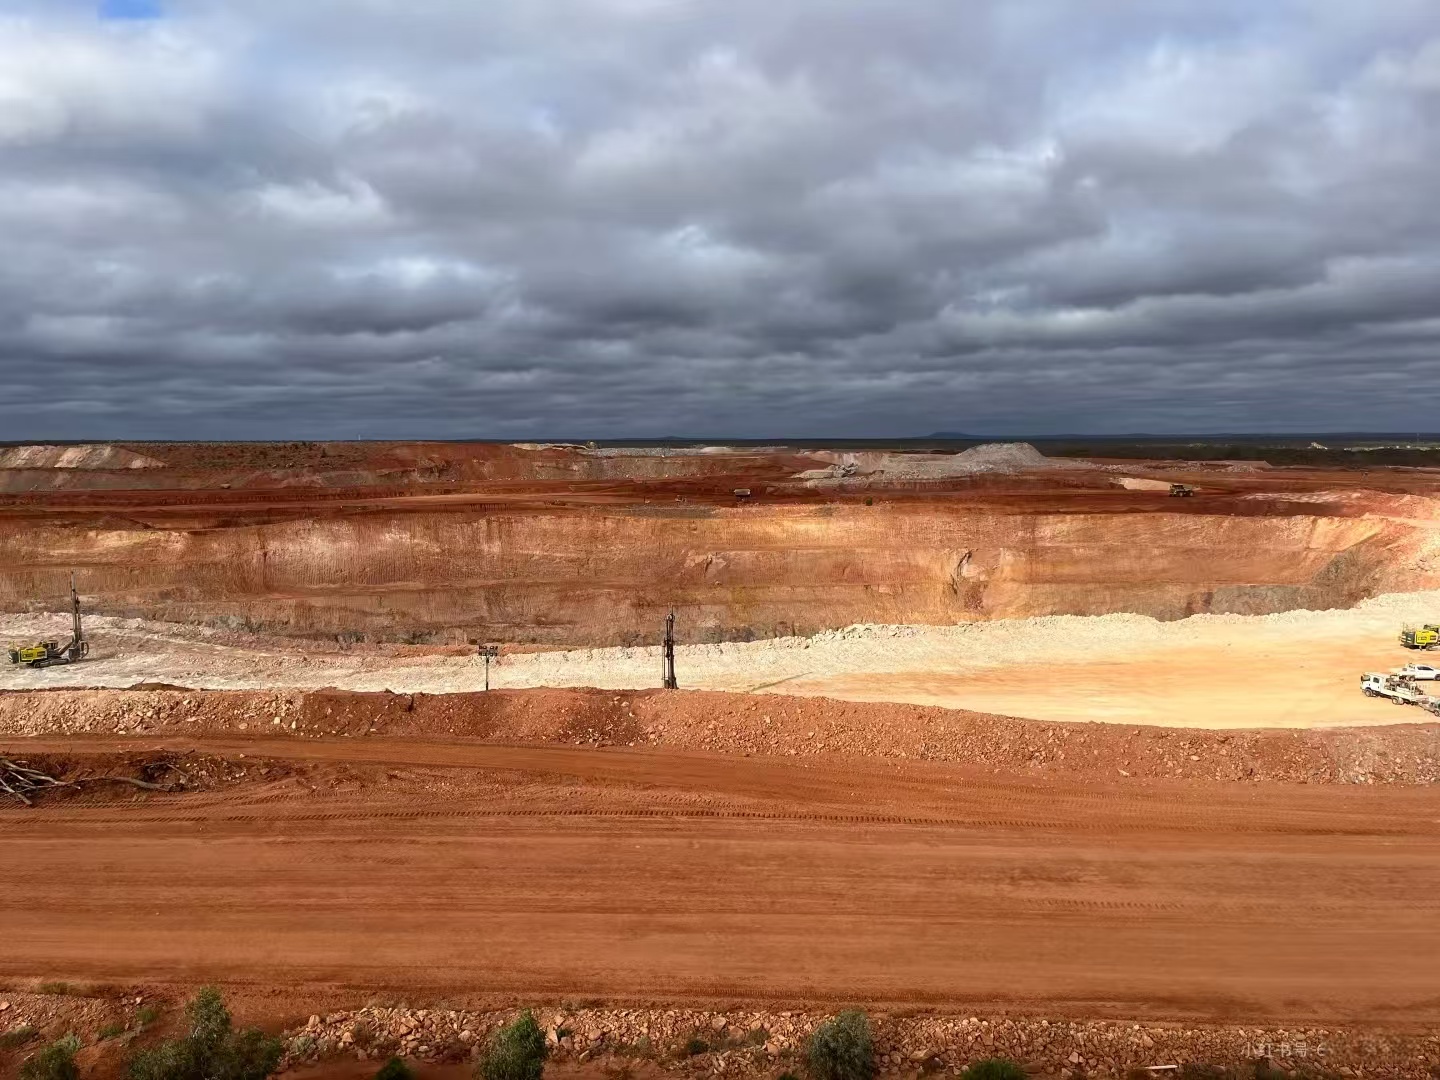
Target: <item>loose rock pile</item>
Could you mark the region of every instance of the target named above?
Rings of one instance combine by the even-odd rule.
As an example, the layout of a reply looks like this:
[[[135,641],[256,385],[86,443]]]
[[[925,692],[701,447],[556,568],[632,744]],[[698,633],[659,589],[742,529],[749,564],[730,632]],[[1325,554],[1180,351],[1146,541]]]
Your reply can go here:
[[[1024,471],[1087,468],[1089,463],[1064,459],[1047,458],[1029,443],[989,443],[976,446],[956,454],[885,452],[818,452],[810,456],[832,462],[827,467],[802,471],[795,476],[811,487],[828,487],[842,481],[857,482],[862,486],[889,484],[899,481],[937,480],[982,473],[1011,474]]]
[[[1031,1073],[1069,1077],[1124,1077],[1130,1070],[1195,1063],[1230,1066],[1267,1057],[1279,1068],[1344,1077],[1388,1077],[1430,1080],[1440,1063],[1440,1035],[1408,1036],[1353,1033],[1324,1028],[1193,1027],[1101,1021],[1073,1022],[993,1017],[907,1017],[872,1014],[881,1073],[890,1077],[957,1074],[971,1061],[1000,1055],[1023,1063]],[[556,1060],[581,1062],[642,1058],[670,1071],[734,1076],[769,1075],[802,1059],[805,1040],[826,1015],[811,1012],[709,1011],[662,1009],[551,1009],[535,1012]],[[457,1061],[478,1055],[492,1031],[515,1017],[513,1012],[368,1007],[357,1011],[311,1016],[304,1026],[287,1034],[292,1064],[351,1054],[363,1061],[395,1055],[432,1061]]]
[[[103,1030],[136,1030],[142,1025],[136,1016],[143,1007],[159,1005],[158,1000],[142,991],[115,991],[82,996],[83,987],[56,984],[52,991],[42,993],[17,990],[0,990],[0,1040],[9,1035],[9,1049],[22,1056],[63,1035],[74,1033],[86,1044],[98,1041]]]
[[[1103,724],[1049,723],[933,707],[786,696],[694,691],[533,690],[441,695],[312,691],[58,690],[0,694],[0,736],[95,734],[261,735],[306,738],[345,735],[452,735],[484,740],[599,746],[644,746],[783,756],[831,754],[957,762],[991,770],[1032,774],[1089,774],[1120,783],[1132,778],[1366,784],[1428,784],[1440,782],[1440,726],[1432,723],[1361,729],[1257,730],[1220,731]]]

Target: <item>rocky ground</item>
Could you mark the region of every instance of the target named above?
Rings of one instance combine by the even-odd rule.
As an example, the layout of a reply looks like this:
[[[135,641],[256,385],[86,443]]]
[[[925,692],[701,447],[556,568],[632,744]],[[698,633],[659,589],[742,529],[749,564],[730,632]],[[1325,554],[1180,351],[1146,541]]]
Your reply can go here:
[[[1440,1063],[1440,1035],[1376,1035],[1325,1028],[1187,1027],[1111,1022],[1066,1022],[1032,1018],[872,1015],[882,1074],[890,1076],[958,1075],[970,1061],[1001,1055],[1023,1063],[1031,1073],[1055,1076],[1123,1077],[1132,1070],[1198,1063],[1232,1067],[1265,1056],[1280,1068],[1321,1070],[1343,1076],[1431,1077]],[[827,1016],[808,1012],[723,1012],[664,1009],[615,1010],[554,1008],[537,1012],[555,1059],[643,1058],[674,1071],[715,1075],[766,1075],[787,1067],[798,1072],[807,1038]],[[461,1010],[374,1007],[313,1017],[289,1039],[291,1061],[311,1060],[331,1054],[351,1054],[362,1059],[383,1059],[395,1053],[418,1059],[453,1060],[472,1057],[489,1032],[512,1019],[515,1013],[474,1013]]]
[[[1061,1077],[1124,1077],[1139,1069],[1160,1076],[1188,1063],[1234,1067],[1266,1057],[1277,1067],[1305,1075],[1431,1080],[1440,1066],[1440,1036],[1315,1027],[1192,1026],[1104,1021],[1049,1020],[1036,1017],[935,1015],[871,1013],[882,1075],[890,1077],[957,1076],[967,1063],[1000,1055],[1021,1062],[1034,1075]],[[535,1009],[555,1064],[590,1063],[612,1073],[641,1062],[680,1075],[767,1077],[786,1070],[800,1071],[805,1042],[826,1014],[802,1011],[704,1010],[664,1008],[606,1009],[552,1004]],[[264,1025],[283,1034],[287,1070],[339,1059],[380,1062],[395,1054],[416,1063],[467,1062],[477,1055],[491,1032],[517,1015],[514,1010],[477,1010],[443,1004],[428,1008],[375,1004]],[[83,1040],[82,1063],[114,1069],[137,1048],[179,1030],[181,1002],[172,989],[50,986],[44,992],[0,990],[0,1062],[17,1062],[50,1040],[72,1032]]]
[[[112,735],[288,735],[297,738],[373,735],[450,736],[506,743],[538,742],[596,746],[650,746],[752,755],[881,757],[954,762],[1039,776],[1086,774],[1113,781],[1173,778],[1230,782],[1430,784],[1440,780],[1440,725],[1431,723],[1358,729],[1225,731],[1042,722],[912,705],[692,691],[540,690],[441,695],[313,691],[202,691],[172,688],[133,690],[62,690],[0,694],[0,736]]]

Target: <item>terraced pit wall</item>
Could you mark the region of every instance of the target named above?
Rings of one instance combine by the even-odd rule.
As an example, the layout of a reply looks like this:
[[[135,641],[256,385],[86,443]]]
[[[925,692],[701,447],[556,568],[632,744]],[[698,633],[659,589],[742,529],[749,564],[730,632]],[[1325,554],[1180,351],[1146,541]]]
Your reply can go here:
[[[0,518],[0,610],[65,610],[70,568],[75,568],[86,609],[101,614],[201,623],[297,635],[439,642],[467,640],[609,645],[655,643],[666,609],[676,607],[683,641],[720,641],[812,632],[857,623],[950,623],[1037,615],[1133,612],[1171,620],[1198,612],[1268,613],[1290,609],[1344,607],[1372,594],[1440,587],[1433,529],[1414,512],[1337,515],[1318,503],[1313,512],[1224,513],[1197,504],[1146,513],[980,508],[943,500],[723,505],[683,504],[672,501],[594,506],[313,509],[277,520],[261,509],[197,510],[149,516],[110,510]]]

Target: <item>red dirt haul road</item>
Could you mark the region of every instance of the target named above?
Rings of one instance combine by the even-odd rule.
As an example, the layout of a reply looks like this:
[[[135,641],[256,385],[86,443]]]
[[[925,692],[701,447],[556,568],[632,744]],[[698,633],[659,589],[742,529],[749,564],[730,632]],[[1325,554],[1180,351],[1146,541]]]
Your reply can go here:
[[[1081,777],[1033,781],[944,763],[743,757],[656,750],[487,745],[455,739],[378,736],[352,739],[10,739],[0,752],[75,754],[197,749],[254,765],[255,783],[188,795],[80,799],[0,814],[8,886],[0,894],[0,976],[291,988],[296,997],[343,988],[401,990],[413,1000],[460,991],[520,1000],[855,1002],[1069,1015],[1423,1025],[1440,1021],[1440,970],[1432,944],[1440,905],[1440,795],[1425,787],[1258,785],[1171,781],[1121,784]]]

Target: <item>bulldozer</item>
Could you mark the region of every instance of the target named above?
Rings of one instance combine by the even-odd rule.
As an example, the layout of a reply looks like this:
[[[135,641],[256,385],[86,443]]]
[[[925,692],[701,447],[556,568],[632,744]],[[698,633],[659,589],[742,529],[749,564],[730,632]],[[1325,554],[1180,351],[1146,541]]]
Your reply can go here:
[[[88,645],[83,636],[79,601],[75,586],[75,579],[72,571],[71,578],[71,591],[73,627],[71,640],[62,647],[57,640],[13,647],[8,651],[11,664],[24,664],[33,668],[40,668],[79,661],[88,655]]]
[[[1399,636],[1399,642],[1404,647],[1412,649],[1429,650],[1440,648],[1440,625],[1434,624],[1425,624],[1418,627],[1404,627]]]

